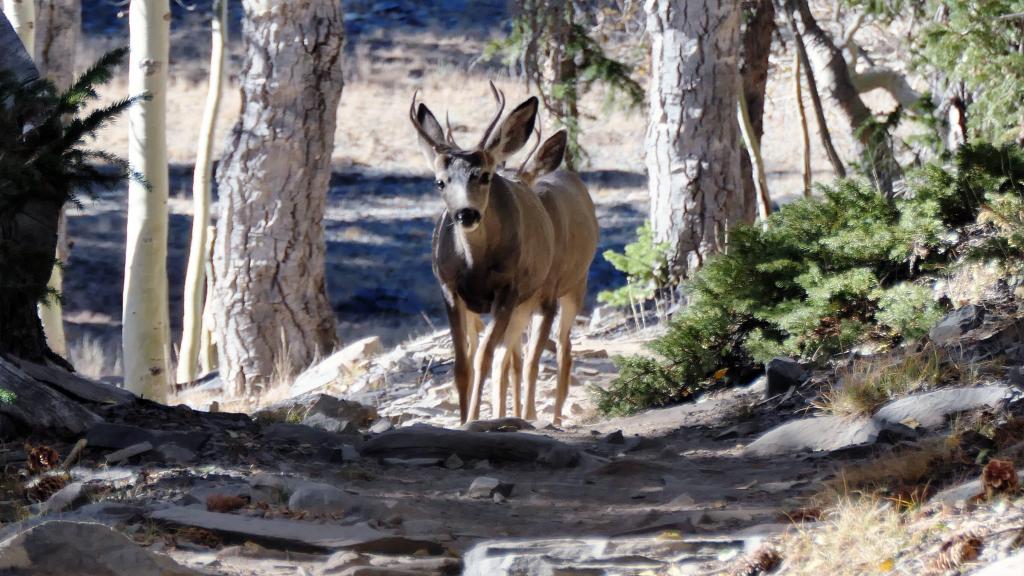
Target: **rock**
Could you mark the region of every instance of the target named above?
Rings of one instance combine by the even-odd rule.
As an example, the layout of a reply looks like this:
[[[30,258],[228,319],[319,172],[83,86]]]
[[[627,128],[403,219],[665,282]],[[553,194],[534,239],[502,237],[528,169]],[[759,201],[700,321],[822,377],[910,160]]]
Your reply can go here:
[[[296,396],[343,381],[347,376],[351,376],[369,360],[383,351],[383,347],[378,337],[372,336],[355,342],[332,354],[314,366],[301,373],[295,380],[291,387],[291,396]]]
[[[42,505],[40,513],[43,515],[52,513],[56,513],[74,509],[87,503],[88,498],[84,482],[71,482],[55,493]]]
[[[947,488],[939,492],[932,497],[930,501],[947,504],[953,506],[964,503],[976,496],[985,494],[979,477],[978,479]],[[1020,468],[1017,472],[1019,477],[1024,477],[1024,468]]]
[[[804,451],[832,451],[854,446],[874,443],[882,429],[880,423],[872,419],[853,419],[836,416],[823,416],[797,420],[785,423],[767,432],[745,448],[744,454],[752,456],[769,456]]]
[[[388,418],[379,418],[370,426],[369,431],[374,434],[380,434],[386,432],[394,428],[392,421]]]
[[[172,432],[152,430],[126,425],[102,422],[92,426],[86,436],[89,448],[121,449],[148,441],[154,448],[164,444],[173,443],[190,450],[197,451],[203,446],[209,437],[208,433],[199,431],[183,432]]]
[[[110,453],[105,456],[105,461],[107,465],[116,464],[135,456],[145,453],[152,450],[153,446],[150,442],[144,441]]]
[[[616,444],[616,445],[625,443],[625,439],[621,430],[617,430],[611,433],[610,433],[604,437],[604,442],[611,444]]]
[[[461,459],[457,454],[453,453],[450,457],[444,461],[444,467],[451,470],[455,470],[463,467],[464,463]]]
[[[562,468],[576,466],[582,458],[579,449],[547,437],[528,433],[512,432],[500,434],[451,430],[424,425],[416,425],[399,429],[373,437],[362,446],[360,452],[365,457],[390,458],[433,458],[444,459],[455,453],[464,461],[489,459],[493,461],[514,462],[536,462],[552,468]]]
[[[197,454],[193,451],[182,447],[175,443],[171,442],[160,446],[155,449],[156,453],[160,455],[164,462],[175,464],[189,464],[197,461]]]
[[[505,432],[525,430],[531,430],[535,428],[531,423],[521,418],[513,417],[502,418],[486,420],[481,420],[470,422],[460,427],[461,430],[473,432]]]
[[[797,362],[786,358],[777,357],[769,361],[765,368],[766,381],[765,390],[765,397],[769,398],[783,394],[790,389],[803,383],[808,377],[807,371]]]
[[[985,316],[985,310],[980,306],[971,304],[960,308],[950,313],[929,331],[929,338],[938,345],[943,346],[956,343],[964,334],[973,329],[981,326]]]
[[[304,444],[316,446],[327,444],[343,444],[346,439],[351,442],[351,434],[342,435],[302,424],[274,423],[262,428],[262,435],[264,440],[285,446],[291,444]]]
[[[353,435],[359,433],[359,427],[353,422],[330,417],[323,414],[313,414],[305,418],[302,423],[305,425],[335,433],[348,434]]]
[[[0,573],[29,574],[90,574],[110,576],[176,576],[197,575],[201,573],[179,565],[169,558],[143,549],[125,536],[102,524],[85,522],[52,521],[42,523],[16,535],[0,544]]]
[[[384,464],[392,466],[426,467],[432,467],[444,464],[442,458],[434,457],[427,457],[425,458],[384,458],[381,460]]]
[[[336,514],[348,516],[360,508],[360,501],[355,497],[331,485],[309,482],[305,482],[295,488],[288,500],[288,509],[295,511],[302,511],[314,514]]]
[[[504,483],[495,478],[483,476],[475,479],[472,483],[467,492],[468,498],[485,499],[490,499],[496,494],[506,497],[510,496],[515,484],[508,483]]]
[[[249,478],[249,492],[251,500],[255,503],[265,503],[273,505],[278,505],[283,504],[288,501],[294,482],[290,478],[280,475],[268,473],[257,473]]]
[[[332,524],[319,524],[292,520],[255,518],[234,514],[209,512],[199,507],[170,506],[150,513],[149,517],[154,520],[187,526],[192,526],[251,540],[271,546],[290,548],[301,547],[331,550],[347,549],[385,554],[412,554],[424,549],[428,554],[441,554],[444,550],[443,546],[434,542],[404,538],[387,531],[377,530],[364,523],[347,526]]]
[[[1010,394],[1009,388],[1002,386],[985,386],[973,388],[949,388],[910,396],[890,402],[877,411],[873,418],[884,422],[895,423],[914,421],[918,425],[925,428],[934,428],[944,426],[950,416],[963,412],[985,408],[998,408]]]
[[[0,523],[6,524],[21,521],[26,514],[26,510],[21,502],[10,500],[0,501]]]

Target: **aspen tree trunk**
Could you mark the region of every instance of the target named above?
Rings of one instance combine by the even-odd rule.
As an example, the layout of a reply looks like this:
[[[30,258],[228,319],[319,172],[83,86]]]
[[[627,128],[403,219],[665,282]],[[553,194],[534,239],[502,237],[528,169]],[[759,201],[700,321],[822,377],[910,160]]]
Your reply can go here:
[[[806,111],[803,100],[802,87],[801,57],[799,51],[794,50],[794,95],[796,102],[799,123],[801,130],[802,152],[802,170],[803,192],[805,198],[810,198],[812,194],[812,182],[810,141]]]
[[[36,25],[35,60],[41,75],[52,81],[58,90],[66,90],[74,80],[78,38],[81,21],[81,8],[79,0],[39,0],[36,15]],[[67,350],[63,319],[62,303],[59,298],[50,297],[46,303],[39,306],[39,312],[49,348],[55,353],[66,358]],[[58,235],[56,259],[48,284],[51,293],[60,294],[63,289],[63,265],[67,265],[70,254],[70,243],[67,237],[66,215],[62,209],[58,224]]]
[[[771,212],[771,202],[767,184],[764,165],[760,150],[760,142],[754,131],[747,107],[747,100],[741,94],[737,106],[737,117],[749,161],[751,162],[752,179],[754,181],[758,213],[763,229],[767,229],[769,216]]]
[[[168,179],[166,145],[166,94],[170,14],[168,0],[133,0],[129,12],[130,47],[129,64],[129,94],[149,93],[151,99],[129,109],[129,164],[146,178],[148,185],[133,181],[129,185],[122,339],[125,388],[157,402],[165,397],[169,387],[169,321],[166,268]]]
[[[214,254],[213,312],[220,371],[226,390],[239,396],[256,392],[283,376],[304,369],[320,354],[329,353],[336,344],[336,322],[326,292],[324,214],[329,181],[337,110],[343,84],[340,62],[344,31],[339,2],[330,0],[245,0],[243,32],[246,58],[240,78],[242,109],[218,172],[220,208]]]
[[[741,149],[736,110],[739,87],[740,3],[729,0],[647,0],[645,5],[652,42],[652,68],[646,153],[651,201],[651,220],[657,241],[671,243],[671,271],[678,278],[686,277],[701,266],[707,257],[724,249],[728,230],[745,220],[744,194],[740,167]]]
[[[210,221],[213,139],[221,97],[224,74],[224,50],[227,33],[227,0],[215,0],[213,9],[210,69],[208,92],[199,135],[193,182],[193,198],[194,208],[190,249],[183,296],[184,303],[182,333],[177,366],[177,382],[188,383],[196,380],[203,329],[203,312],[207,281],[206,277],[207,231]]]
[[[3,0],[2,7],[5,15],[25,47],[29,55],[33,55],[35,48],[35,21],[36,17],[34,0]]]
[[[743,33],[741,50],[742,60],[740,71],[743,82],[743,91],[753,136],[759,143],[764,135],[763,120],[772,40],[775,29],[775,9],[773,0],[754,0]],[[757,213],[756,208],[759,204],[753,164],[748,151],[744,149],[741,156],[741,168],[744,190],[745,220],[748,224],[753,222]]]

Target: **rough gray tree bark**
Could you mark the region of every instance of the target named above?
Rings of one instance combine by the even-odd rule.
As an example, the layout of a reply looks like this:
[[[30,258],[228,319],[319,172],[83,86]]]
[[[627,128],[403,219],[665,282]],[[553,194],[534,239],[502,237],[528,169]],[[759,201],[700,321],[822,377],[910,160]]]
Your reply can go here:
[[[741,51],[742,61],[740,71],[743,82],[743,91],[754,139],[760,143],[764,132],[763,125],[764,107],[769,68],[769,59],[775,25],[775,9],[773,0],[755,0],[744,28]],[[741,158],[744,191],[745,221],[751,224],[757,215],[758,195],[750,154],[744,148]]]
[[[738,63],[740,48],[740,3],[727,0],[648,0],[645,5],[652,44],[652,61],[646,153],[651,201],[651,221],[657,240],[672,245],[670,266],[675,277],[685,277],[701,266],[707,257],[724,249],[728,229],[744,221],[746,210],[740,166],[741,152],[739,131],[735,110],[741,84]]]
[[[323,222],[338,104],[343,84],[340,60],[344,38],[340,2],[325,0],[245,0],[243,30],[246,58],[240,78],[242,109],[218,172],[220,210],[213,263],[214,281],[212,296],[220,370],[228,392],[243,396],[273,382],[282,368],[295,372],[304,368],[319,354],[329,353],[336,343],[335,319],[327,297],[324,272],[325,245]]]
[[[888,195],[892,195],[894,182],[900,175],[900,167],[895,161],[890,139],[883,128],[875,122],[871,111],[862,100],[859,91],[853,82],[851,72],[841,51],[826,32],[819,26],[810,9],[806,0],[783,0],[786,13],[796,33],[803,38],[810,66],[806,73],[813,74],[823,94],[835,104],[845,120],[858,145],[857,153],[865,170],[879,190]]]

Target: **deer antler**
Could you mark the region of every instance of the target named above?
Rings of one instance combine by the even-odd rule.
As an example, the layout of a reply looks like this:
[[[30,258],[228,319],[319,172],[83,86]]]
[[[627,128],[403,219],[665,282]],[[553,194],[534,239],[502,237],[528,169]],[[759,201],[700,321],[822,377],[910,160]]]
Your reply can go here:
[[[517,172],[521,179],[521,181],[526,173],[526,168],[530,160],[540,146],[542,141],[542,135],[539,123],[535,127],[534,132],[537,137],[536,143],[533,146],[523,161]]]
[[[446,111],[445,123],[446,127],[446,132],[445,136],[447,143],[456,148],[458,148],[458,146],[454,139],[453,133],[453,129],[451,125],[448,111]]]
[[[501,117],[505,106],[505,99],[503,93],[495,87],[493,81],[489,82],[491,91],[499,105],[497,113],[485,131],[478,145],[478,149],[484,149],[491,134]]]
[[[431,137],[422,126],[417,118],[416,109],[416,102],[418,94],[418,90],[415,90],[409,112],[410,120],[412,124],[418,133],[436,152],[440,150],[443,147]]]

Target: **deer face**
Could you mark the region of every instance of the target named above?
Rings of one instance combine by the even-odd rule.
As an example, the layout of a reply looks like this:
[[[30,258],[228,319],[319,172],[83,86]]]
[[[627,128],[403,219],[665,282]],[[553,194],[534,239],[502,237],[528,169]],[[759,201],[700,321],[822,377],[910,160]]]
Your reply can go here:
[[[435,174],[435,184],[444,201],[449,213],[457,224],[467,232],[472,232],[478,227],[488,206],[490,187],[494,174],[494,163],[484,152],[454,152],[438,155],[434,160]]]
[[[533,96],[514,109],[498,130],[494,130],[504,108],[504,98],[492,83],[490,88],[500,105],[496,115],[486,130],[478,145],[473,150],[463,150],[455,143],[450,127],[446,135],[436,118],[423,103],[416,107],[415,94],[410,112],[410,119],[419,136],[420,145],[435,175],[435,185],[444,200],[448,212],[459,227],[466,232],[476,231],[486,214],[491,186],[498,165],[525,145],[533,129],[539,101]]]

